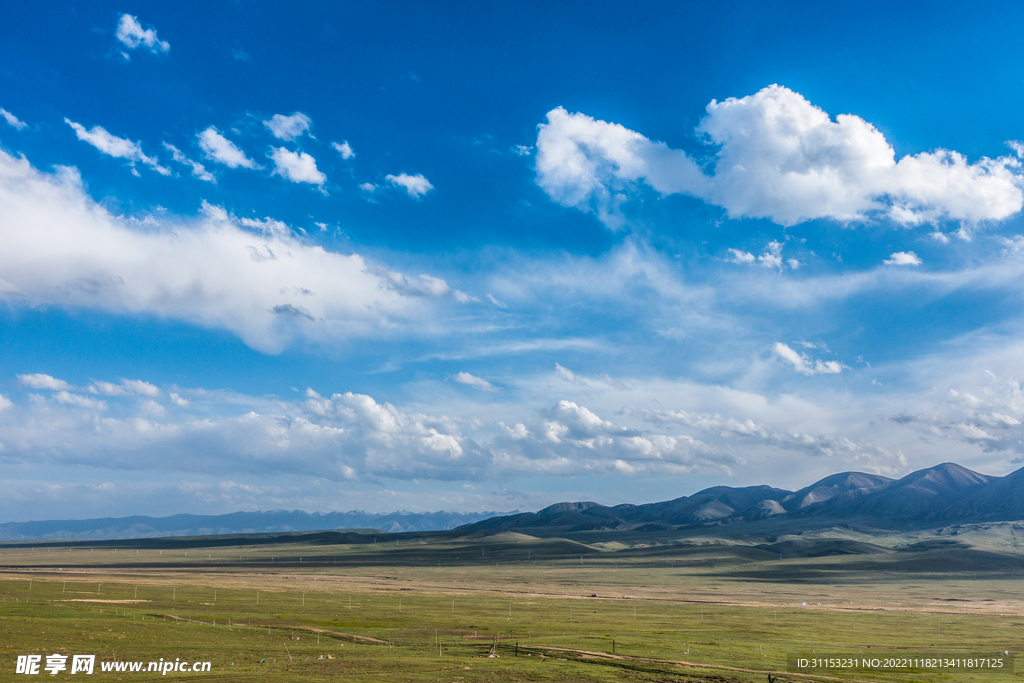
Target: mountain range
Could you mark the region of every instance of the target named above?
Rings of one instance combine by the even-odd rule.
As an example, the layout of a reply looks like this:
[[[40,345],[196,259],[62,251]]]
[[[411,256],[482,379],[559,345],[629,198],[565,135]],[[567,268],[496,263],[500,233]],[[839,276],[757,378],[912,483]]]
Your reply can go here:
[[[1003,478],[983,475],[953,463],[944,463],[897,479],[857,472],[836,473],[795,492],[768,486],[732,487],[718,486],[669,501],[638,505],[625,504],[609,507],[591,502],[558,503],[537,512],[495,517],[463,527],[462,531],[516,531],[537,535],[596,530],[660,531],[674,528],[719,525],[740,525],[767,519],[786,520],[805,527],[859,525],[876,529],[899,529],[1024,519],[1024,467]]]
[[[646,532],[728,525],[737,535],[762,523],[781,522],[804,528],[842,526],[886,530],[954,526],[958,524],[1024,520],[1024,468],[1003,477],[983,475],[953,463],[944,463],[897,479],[857,472],[837,473],[794,492],[765,485],[744,487],[717,486],[665,502],[606,506],[593,502],[560,502],[534,513],[458,513],[454,512],[373,514],[360,511],[321,513],[294,511],[246,512],[209,516],[184,514],[161,518],[141,517],[25,522],[0,524],[0,542],[36,540],[88,540],[279,533],[341,529],[377,529],[386,533],[456,530],[462,533],[515,531],[537,536],[552,536],[564,533],[604,530]]]
[[[99,540],[240,534],[284,533],[333,529],[378,529],[388,533],[446,530],[505,513],[497,512],[463,513],[446,511],[421,513],[403,511],[386,514],[378,514],[359,511],[320,513],[275,510],[263,512],[241,512],[209,516],[182,514],[158,518],[142,516],[77,520],[59,520],[0,523],[0,542],[35,540]]]

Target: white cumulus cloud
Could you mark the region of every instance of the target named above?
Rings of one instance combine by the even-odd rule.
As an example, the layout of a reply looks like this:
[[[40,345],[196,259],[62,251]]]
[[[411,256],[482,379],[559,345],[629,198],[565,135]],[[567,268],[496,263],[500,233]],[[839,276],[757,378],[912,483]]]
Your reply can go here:
[[[37,463],[99,464],[114,469],[197,472],[238,471],[304,474],[331,480],[389,477],[397,479],[480,480],[541,473],[560,476],[591,474],[684,474],[699,470],[727,470],[744,460],[686,435],[640,432],[617,425],[577,402],[562,400],[509,428],[500,422],[493,425],[494,439],[480,442],[463,434],[458,419],[407,410],[364,394],[345,392],[325,397],[308,388],[300,401],[270,401],[233,394],[220,400],[218,410],[228,409],[226,414],[179,416],[148,400],[136,405],[130,414],[114,408],[101,420],[79,408],[108,409],[102,401],[66,392],[44,405],[30,402],[21,412],[21,419],[0,417],[0,426],[14,444],[4,457]]]
[[[840,374],[846,366],[837,361],[831,361],[813,360],[806,355],[798,352],[785,344],[777,342],[773,348],[773,353],[782,360],[790,364],[796,372],[807,375],[822,374]]]
[[[36,373],[38,374],[21,374],[17,375],[20,384],[35,389],[54,390],[64,390],[72,388],[66,381],[55,378],[47,374]]]
[[[261,167],[246,156],[244,152],[232,142],[226,138],[214,127],[210,127],[198,134],[199,145],[209,159],[232,168],[244,167],[250,169],[257,169]]]
[[[624,222],[621,206],[634,196],[637,185],[645,184],[663,196],[676,193],[689,194],[724,208],[730,217],[767,218],[786,226],[822,217],[847,222],[883,215],[900,224],[911,225],[948,219],[966,222],[1004,219],[1020,211],[1023,199],[1020,161],[1013,157],[983,158],[973,164],[957,151],[940,149],[896,159],[892,146],[874,126],[852,113],[832,117],[790,89],[774,84],[750,96],[711,102],[695,133],[706,143],[713,173],[706,174],[694,158],[622,126],[558,108],[549,112],[537,138],[537,183],[558,203],[593,213],[613,229]]]
[[[485,391],[497,391],[497,388],[484,379],[463,371],[456,374],[452,377],[456,382]]]
[[[300,112],[296,112],[289,116],[278,114],[274,115],[271,119],[263,122],[264,126],[266,126],[276,138],[287,141],[293,141],[305,134],[309,132],[312,121],[308,116]]]
[[[117,396],[138,395],[150,397],[158,397],[161,393],[158,387],[142,380],[130,380],[122,378],[120,385],[104,381],[93,381],[87,389],[90,393],[99,394],[110,396]]]
[[[126,387],[103,381],[94,381],[87,389],[92,393],[97,393],[109,396],[125,396],[130,393]]]
[[[150,167],[162,175],[170,175],[172,171],[160,165],[158,159],[148,156],[142,151],[140,143],[112,135],[102,127],[96,126],[88,130],[82,125],[65,118],[64,120],[75,132],[78,139],[92,145],[101,152],[112,157],[125,159],[130,161],[134,170],[134,162],[140,162]]]
[[[353,150],[348,141],[341,142],[343,143],[332,142],[331,145],[341,156],[345,160],[356,157],[356,154]]]
[[[908,252],[896,252],[891,254],[890,258],[883,261],[884,264],[901,266],[908,265],[916,266],[922,264],[922,260],[912,251]]]
[[[411,175],[404,173],[396,175],[389,174],[385,176],[386,180],[393,185],[404,188],[408,195],[413,198],[420,198],[428,192],[433,189],[433,185],[421,174]]]
[[[269,156],[276,162],[273,174],[281,176],[295,183],[307,183],[322,186],[326,180],[326,176],[317,169],[315,159],[310,155],[304,152],[293,152],[284,148],[274,148]]]
[[[734,263],[743,264],[752,264],[756,261],[756,257],[752,253],[731,248],[729,250],[730,255],[727,260]]]
[[[103,401],[71,393],[67,391],[59,391],[52,396],[58,402],[101,411],[107,409],[107,404]]]
[[[15,115],[0,107],[0,116],[2,116],[8,125],[9,125],[20,131],[27,127],[28,124],[19,120]]]
[[[125,13],[120,17],[115,34],[117,39],[127,48],[132,50],[142,47],[153,53],[167,53],[170,49],[170,45],[167,41],[158,39],[156,30],[151,27],[144,29],[135,16]]]
[[[558,475],[589,474],[650,474],[681,475],[700,470],[730,471],[732,467],[743,464],[743,459],[686,435],[644,433],[622,427],[604,419],[588,408],[568,400],[559,400],[551,410],[544,410],[528,424],[518,423],[511,429],[502,424],[503,430],[489,447],[495,464],[500,470]]]
[[[753,443],[758,443],[790,451],[802,452],[814,456],[848,456],[866,455],[892,461],[898,457],[886,449],[871,443],[854,441],[846,437],[826,434],[814,434],[776,429],[748,418],[724,417],[718,414],[698,413],[676,410],[626,409],[625,413],[660,426],[676,423],[697,429],[710,436],[719,436],[728,439],[736,438]]]
[[[782,269],[782,244],[773,240],[766,247],[764,251],[758,258],[758,262],[764,267],[778,269]]]
[[[728,249],[729,256],[725,260],[729,262],[746,265],[757,264],[766,268],[782,270],[784,261],[794,271],[802,265],[797,259],[792,258],[784,260],[782,256],[783,244],[774,240],[767,244],[760,255],[756,256],[753,253],[732,248]]]
[[[553,199],[563,205],[593,212],[609,226],[616,227],[623,222],[618,206],[625,202],[631,184],[642,179],[663,195],[684,192],[697,193],[707,182],[698,165],[682,151],[673,150],[663,143],[652,142],[643,136],[620,125],[597,120],[583,114],[570,114],[560,107],[548,112],[547,123],[539,126],[536,157],[537,182]]]
[[[443,280],[429,276],[416,278],[414,285],[403,277],[390,277],[358,254],[335,253],[297,238],[289,227],[271,219],[236,218],[219,207],[205,205],[201,215],[190,217],[163,216],[151,219],[145,230],[136,229],[134,220],[114,216],[88,196],[75,169],[59,168],[53,173],[42,173],[25,160],[0,151],[0,282],[0,298],[14,305],[83,307],[120,314],[144,314],[233,331],[252,347],[268,352],[279,352],[296,338],[335,343],[350,337],[377,334],[406,324],[431,325],[435,309],[421,297],[448,288]],[[398,286],[402,281],[421,292],[419,296]]]

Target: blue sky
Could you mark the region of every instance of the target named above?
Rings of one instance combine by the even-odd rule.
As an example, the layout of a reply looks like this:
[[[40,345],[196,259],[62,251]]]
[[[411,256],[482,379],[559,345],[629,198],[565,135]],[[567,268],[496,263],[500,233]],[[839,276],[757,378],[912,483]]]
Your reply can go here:
[[[197,12],[162,3],[30,3],[7,11],[0,37],[0,520],[269,509],[342,510],[531,510],[562,500],[645,502],[678,497],[715,484],[799,487],[835,471],[860,470],[895,476],[950,460],[990,474],[1006,474],[1024,463],[1022,360],[1024,61],[1019,49],[1024,10],[1012,3],[824,7],[819,3],[462,3],[215,3]]]

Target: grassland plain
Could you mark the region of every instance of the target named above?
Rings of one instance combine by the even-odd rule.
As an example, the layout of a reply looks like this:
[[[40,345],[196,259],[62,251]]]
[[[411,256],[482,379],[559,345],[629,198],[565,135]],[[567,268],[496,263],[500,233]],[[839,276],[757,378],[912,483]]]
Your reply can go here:
[[[778,680],[925,681],[1024,680],[1012,671],[892,674],[860,671],[809,676],[785,673],[787,654],[1024,653],[1024,563],[1014,525],[992,524],[960,529],[955,537],[929,532],[876,535],[833,530],[809,536],[782,536],[769,543],[741,542],[710,530],[685,534],[583,533],[567,538],[537,538],[514,533],[464,536],[456,532],[409,534],[316,534],[279,538],[197,538],[67,544],[56,542],[7,545],[0,550],[0,680],[27,680],[14,672],[18,654],[96,654],[98,677],[118,681],[160,674],[100,671],[99,661],[212,661],[211,673],[170,673],[160,678],[247,681],[587,681],[766,681],[769,670]],[[76,680],[65,672],[51,678]]]

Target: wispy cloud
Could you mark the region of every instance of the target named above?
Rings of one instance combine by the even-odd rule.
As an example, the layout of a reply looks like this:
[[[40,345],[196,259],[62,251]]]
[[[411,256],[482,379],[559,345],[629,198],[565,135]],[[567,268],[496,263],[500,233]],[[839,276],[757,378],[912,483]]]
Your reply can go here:
[[[210,172],[205,169],[204,165],[185,156],[183,152],[173,145],[166,142],[162,143],[166,149],[171,152],[174,161],[187,166],[191,169],[192,175],[198,179],[216,184],[216,179]]]
[[[497,391],[496,387],[486,380],[463,371],[456,374],[452,378],[457,382],[484,391]]]
[[[29,125],[20,120],[13,114],[2,108],[0,108],[0,114],[6,122],[9,125],[20,131],[25,129]]]
[[[563,380],[572,384],[581,385],[586,384],[586,381],[579,377],[570,370],[555,362],[555,372],[556,376]]]
[[[139,162],[148,166],[162,175],[170,175],[171,171],[167,168],[160,165],[158,159],[146,155],[142,150],[140,143],[112,135],[102,127],[96,126],[88,130],[80,124],[65,118],[64,122],[74,130],[78,139],[91,145],[104,154],[117,158],[125,159],[129,161],[133,170],[135,162]]]

